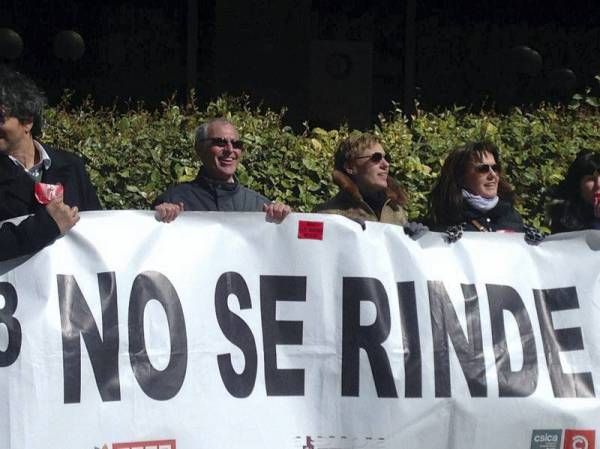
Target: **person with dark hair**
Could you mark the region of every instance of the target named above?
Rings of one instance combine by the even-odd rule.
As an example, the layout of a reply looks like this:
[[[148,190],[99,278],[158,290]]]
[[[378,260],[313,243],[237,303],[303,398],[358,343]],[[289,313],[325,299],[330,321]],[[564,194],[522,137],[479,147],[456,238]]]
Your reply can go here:
[[[514,194],[512,187],[502,178],[501,162],[498,148],[490,142],[472,142],[457,148],[450,153],[444,162],[439,177],[432,190],[429,201],[430,227],[438,231],[446,231],[450,227],[455,227],[460,231],[483,231],[488,232],[501,231],[526,232],[522,218],[513,206]]]
[[[390,159],[384,150],[380,139],[375,135],[368,133],[356,133],[341,142],[334,156],[333,182],[341,189],[334,197],[313,209],[317,213],[339,214],[363,224],[366,220],[400,225],[407,225],[407,215],[404,209],[407,199],[407,195],[403,188],[389,176]]]
[[[195,138],[195,151],[203,164],[195,180],[175,185],[159,196],[154,203],[156,220],[167,223],[173,221],[183,211],[202,211],[265,212],[268,220],[280,223],[292,210],[288,205],[270,200],[256,192],[241,185],[235,175],[239,163],[243,155],[244,145],[235,126],[224,118],[216,118],[198,126]]]
[[[558,201],[550,207],[551,229],[552,233],[576,231],[590,229],[600,229],[600,153],[582,149],[568,168],[565,178],[556,188],[553,195]]]
[[[38,140],[41,134],[43,122],[42,115],[46,101],[42,92],[30,79],[19,73],[4,67],[0,67],[0,221],[19,216],[33,214],[41,210],[45,206],[36,195],[36,186],[45,185],[56,186],[60,183],[65,204],[71,207],[77,207],[80,211],[101,209],[100,203],[80,158],[71,153],[43,145]]]

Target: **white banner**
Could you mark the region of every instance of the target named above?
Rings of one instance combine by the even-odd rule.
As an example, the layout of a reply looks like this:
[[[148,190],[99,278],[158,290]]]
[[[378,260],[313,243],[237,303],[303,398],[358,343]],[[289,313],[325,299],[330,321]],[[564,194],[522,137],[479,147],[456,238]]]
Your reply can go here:
[[[414,242],[399,227],[368,222],[366,230],[344,217],[294,213],[279,225],[266,222],[261,213],[186,213],[170,224],[157,223],[150,212],[86,212],[73,231],[34,256],[0,264],[0,449],[137,449],[262,448],[307,449],[385,448],[594,449],[600,420],[600,231],[553,236],[536,247],[524,243],[522,234],[468,233],[457,243],[447,245],[440,234],[430,233]]]

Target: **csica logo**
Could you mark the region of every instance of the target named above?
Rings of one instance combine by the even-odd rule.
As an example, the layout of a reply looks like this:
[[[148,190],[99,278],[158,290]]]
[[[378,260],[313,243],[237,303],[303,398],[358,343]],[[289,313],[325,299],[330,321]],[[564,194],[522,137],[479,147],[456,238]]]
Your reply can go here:
[[[558,435],[554,434],[544,434],[542,435],[537,435],[534,437],[534,441],[537,442],[557,442],[558,440]]]

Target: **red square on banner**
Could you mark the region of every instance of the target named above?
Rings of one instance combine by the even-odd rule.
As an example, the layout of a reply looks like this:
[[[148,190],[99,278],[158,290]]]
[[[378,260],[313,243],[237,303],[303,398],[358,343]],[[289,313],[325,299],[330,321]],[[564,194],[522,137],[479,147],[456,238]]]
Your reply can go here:
[[[564,443],[563,448],[566,449],[595,449],[595,431],[593,430],[565,429]]]
[[[300,220],[298,224],[298,239],[305,239],[322,240],[323,238],[324,223],[319,221],[308,221]]]

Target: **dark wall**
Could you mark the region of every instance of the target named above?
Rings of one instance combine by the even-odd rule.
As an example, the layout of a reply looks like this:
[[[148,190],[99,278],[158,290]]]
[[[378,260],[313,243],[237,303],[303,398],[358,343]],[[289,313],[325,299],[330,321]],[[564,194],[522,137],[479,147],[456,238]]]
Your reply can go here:
[[[198,0],[198,68],[195,88],[201,102],[224,93],[247,93],[270,108],[289,107],[288,120],[296,125],[309,118],[312,125],[332,126],[343,120],[357,127],[367,127],[378,113],[392,109],[392,101],[402,102],[404,75],[405,2],[386,0],[277,0]],[[573,90],[595,85],[594,76],[600,72],[600,9],[594,0],[571,1],[553,0],[482,0],[462,3],[454,0],[418,0],[417,5],[416,82],[419,102],[426,108],[444,107],[455,104],[504,108],[511,105],[566,100]],[[19,59],[10,63],[33,77],[43,86],[54,103],[65,87],[76,90],[75,99],[91,94],[99,104],[111,104],[115,99],[143,101],[152,107],[178,91],[178,101],[185,101],[188,1],[129,0],[95,2],[64,0],[2,0],[0,7],[0,26],[15,29],[24,40],[24,50]],[[54,55],[53,40],[58,30],[75,29],[85,39],[86,51],[78,61],[62,61]],[[539,53],[541,60],[529,66],[509,51],[516,46],[529,46]]]
[[[14,66],[29,74],[44,87],[51,101],[56,101],[66,87],[75,90],[77,99],[90,94],[101,104],[112,104],[115,99],[141,101],[154,105],[185,87],[185,61],[186,49],[185,2],[139,1],[110,1],[95,2],[63,0],[48,0],[42,1],[2,0],[0,27],[7,27],[19,32],[24,42],[24,50],[20,58],[12,62]],[[85,42],[85,51],[82,57],[74,61],[61,59],[56,56],[54,48],[55,35],[62,30],[74,30],[82,36]]]

